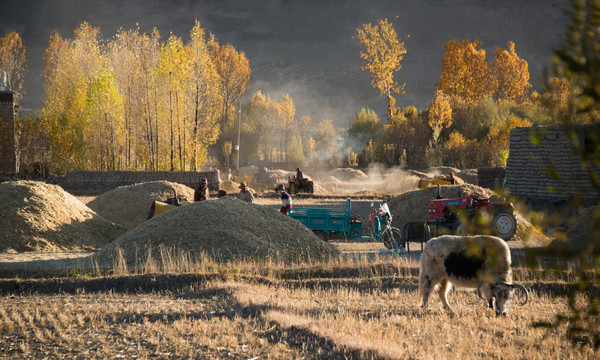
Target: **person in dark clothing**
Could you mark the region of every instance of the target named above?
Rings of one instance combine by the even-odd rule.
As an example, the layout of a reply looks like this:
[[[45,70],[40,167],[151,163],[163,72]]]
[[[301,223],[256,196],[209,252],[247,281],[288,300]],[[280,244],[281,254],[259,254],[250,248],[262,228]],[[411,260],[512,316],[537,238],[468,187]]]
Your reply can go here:
[[[291,210],[292,206],[292,200],[291,195],[284,191],[284,185],[282,184],[278,184],[275,190],[281,195],[282,205],[283,206],[279,209],[282,214],[286,214]]]
[[[201,178],[199,182],[199,187],[195,190],[194,195],[194,200],[195,202],[209,199],[209,193],[208,189],[207,184],[208,183],[206,178]]]
[[[296,170],[296,178],[298,181],[302,181],[304,178],[303,173],[298,167]]]

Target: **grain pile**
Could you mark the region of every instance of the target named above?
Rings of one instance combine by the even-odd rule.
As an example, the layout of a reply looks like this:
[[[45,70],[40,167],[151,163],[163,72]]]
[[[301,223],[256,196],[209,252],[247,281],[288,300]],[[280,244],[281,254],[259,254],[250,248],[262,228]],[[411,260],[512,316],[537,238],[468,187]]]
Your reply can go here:
[[[317,238],[313,233],[297,221],[281,214],[271,208],[225,197],[218,199],[195,203],[177,208],[159,215],[147,221],[139,227],[123,235],[100,251],[95,257],[101,266],[110,266],[114,264],[115,254],[120,250],[129,268],[139,267],[146,262],[148,251],[152,250],[152,259],[160,264],[165,259],[160,259],[160,248],[173,248],[183,252],[194,258],[203,254],[217,261],[224,261],[240,259],[251,260],[269,260],[289,262],[304,262],[312,260],[322,260],[339,256],[339,250]]]
[[[365,179],[369,178],[367,177],[369,176],[362,171],[357,169],[347,168],[338,168],[333,172],[333,176],[340,180],[344,181],[348,181]]]
[[[129,229],[133,229],[147,220],[151,206],[154,201],[166,201],[166,199],[173,196],[173,189],[180,195],[186,196],[189,201],[193,201],[194,194],[194,190],[182,184],[165,181],[155,181],[120,187],[106,192],[100,195],[95,199],[88,203],[89,207],[103,217],[112,221]]]
[[[0,183],[0,198],[2,202],[0,209],[0,252],[15,252],[34,251],[43,252],[96,249],[112,241],[127,230],[100,216],[58,186],[34,181],[15,181]]]
[[[417,221],[428,221],[428,216],[427,209],[428,201],[436,198],[437,194],[437,187],[423,188],[425,189],[414,190],[400,195],[389,200],[388,204],[392,213],[394,226],[400,228],[408,222]],[[519,241],[526,241],[529,243],[538,245],[547,244],[550,240],[523,217],[521,214],[517,213],[518,228],[517,233],[513,239]],[[440,188],[442,198],[459,198],[459,192],[464,196],[475,195],[488,198],[496,194],[491,190],[470,184],[462,184],[464,185],[442,186]]]

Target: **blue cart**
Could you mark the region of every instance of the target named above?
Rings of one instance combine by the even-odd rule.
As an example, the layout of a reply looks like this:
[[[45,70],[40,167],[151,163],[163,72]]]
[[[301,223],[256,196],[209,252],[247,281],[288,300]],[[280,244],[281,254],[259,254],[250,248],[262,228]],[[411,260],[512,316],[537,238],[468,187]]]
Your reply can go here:
[[[327,241],[332,233],[337,233],[345,238],[354,240],[359,239],[368,240],[372,237],[362,237],[362,217],[359,215],[351,215],[351,200],[349,197],[345,208],[307,208],[293,207],[288,214],[291,218],[296,219],[325,241]]]

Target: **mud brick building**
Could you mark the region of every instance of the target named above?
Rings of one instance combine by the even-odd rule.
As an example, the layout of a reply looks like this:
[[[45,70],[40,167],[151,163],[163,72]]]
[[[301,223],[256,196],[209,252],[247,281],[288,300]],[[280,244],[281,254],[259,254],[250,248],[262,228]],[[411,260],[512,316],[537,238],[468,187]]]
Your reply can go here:
[[[13,176],[18,173],[19,168],[16,154],[15,131],[15,112],[14,93],[5,89],[1,84],[0,87],[0,177]]]
[[[46,182],[57,184],[70,193],[77,195],[97,195],[109,190],[122,186],[132,185],[138,183],[163,180],[183,184],[195,189],[198,185],[200,178],[207,178],[208,182],[208,186],[211,191],[218,191],[220,187],[220,183],[217,171],[193,172],[195,171],[177,172],[158,171],[154,172],[134,171],[72,171],[63,176],[49,176]]]
[[[509,157],[507,161],[506,174],[506,185],[511,194],[525,199],[552,202],[568,201],[576,196],[588,203],[596,203],[599,199],[599,192],[593,186],[590,180],[590,174],[600,175],[600,169],[594,166],[585,168],[582,155],[576,151],[576,147],[588,157],[598,156],[598,148],[600,133],[600,125],[574,125],[570,126],[526,127],[512,129],[510,135]]]

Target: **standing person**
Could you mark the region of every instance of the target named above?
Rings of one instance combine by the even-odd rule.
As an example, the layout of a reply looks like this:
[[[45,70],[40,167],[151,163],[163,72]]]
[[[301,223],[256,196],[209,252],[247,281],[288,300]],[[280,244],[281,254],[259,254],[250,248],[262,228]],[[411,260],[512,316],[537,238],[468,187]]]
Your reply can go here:
[[[292,206],[292,200],[291,195],[284,191],[284,185],[282,184],[278,184],[276,188],[276,191],[281,195],[282,205],[280,212],[283,214],[287,214],[288,211],[291,210]]]
[[[243,180],[240,184],[239,188],[241,189],[239,193],[238,194],[238,199],[246,202],[253,203],[254,203],[254,197],[252,193],[247,189],[247,183]]]
[[[296,170],[296,178],[298,181],[302,181],[304,178],[303,173],[298,167]]]
[[[194,200],[195,202],[209,199],[209,193],[208,189],[207,184],[208,183],[206,178],[201,178],[199,182],[199,187],[195,190],[194,195]]]

